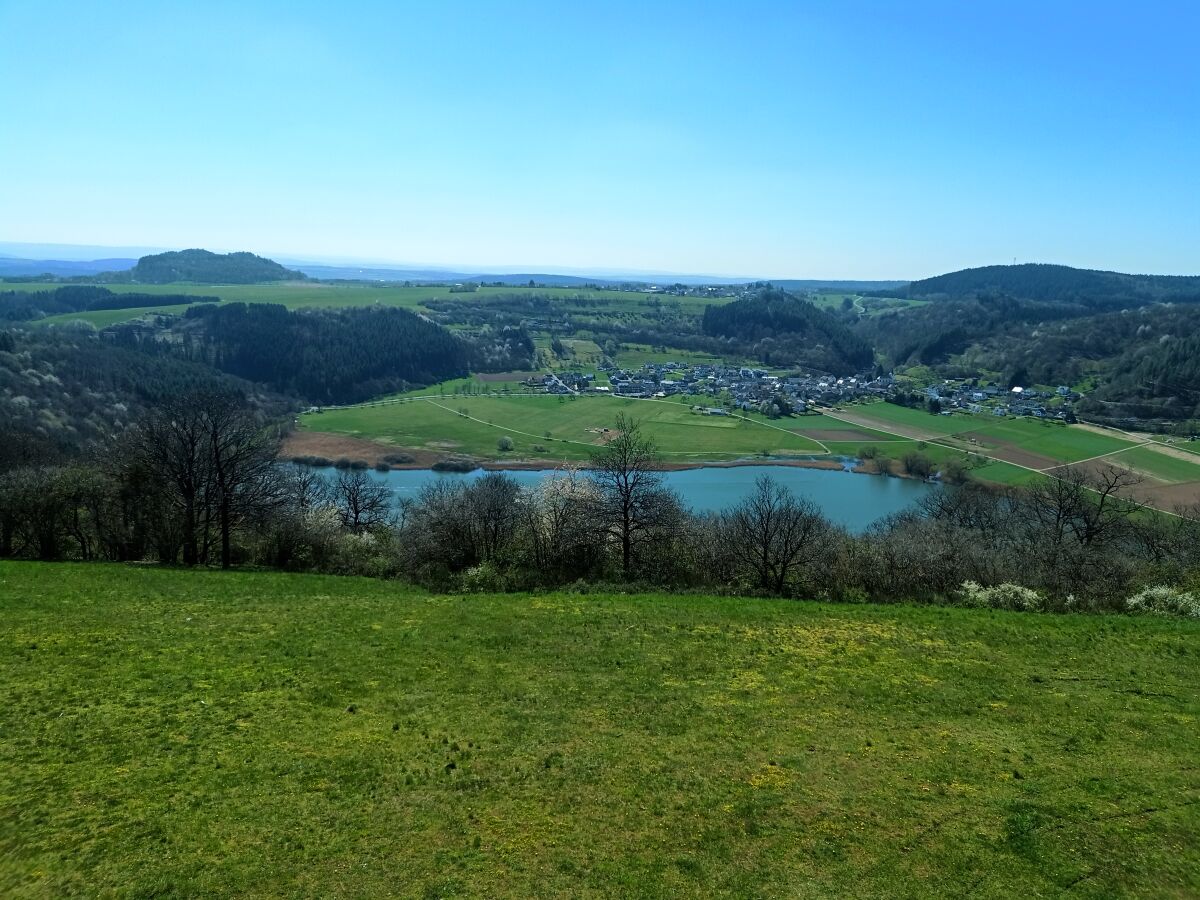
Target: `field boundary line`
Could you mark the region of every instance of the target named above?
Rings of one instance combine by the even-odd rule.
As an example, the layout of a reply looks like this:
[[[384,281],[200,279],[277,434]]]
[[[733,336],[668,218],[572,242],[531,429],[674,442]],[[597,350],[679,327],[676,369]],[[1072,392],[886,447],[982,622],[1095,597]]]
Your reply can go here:
[[[1014,466],[1040,475],[1062,481],[1060,476],[1053,474],[1054,469],[1064,468],[1078,464],[1065,462],[1059,466],[1044,470],[1035,468],[1000,458],[978,450],[968,450],[946,443],[941,439],[924,439],[926,443],[935,444],[941,447],[966,454],[976,454],[992,461]],[[1186,518],[1179,513],[1123,497],[1122,499],[1138,507],[1181,519]],[[852,420],[840,418],[829,413],[824,413],[832,418],[836,418],[849,424],[856,424]],[[897,432],[891,432],[884,427],[877,430],[903,437]],[[1135,448],[1129,447],[1116,452],[1122,452]],[[1099,494],[1095,489],[1087,488],[1094,493]],[[946,435],[942,438],[954,437],[954,435]]]

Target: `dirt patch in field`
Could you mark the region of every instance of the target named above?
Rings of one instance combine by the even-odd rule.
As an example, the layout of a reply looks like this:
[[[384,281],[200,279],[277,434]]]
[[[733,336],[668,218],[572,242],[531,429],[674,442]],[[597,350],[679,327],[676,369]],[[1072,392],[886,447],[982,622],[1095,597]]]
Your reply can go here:
[[[512,371],[510,372],[482,374],[475,375],[478,380],[489,383],[500,382],[524,381],[533,376],[541,374],[537,372],[527,371]]]
[[[1168,511],[1179,511],[1200,508],[1200,482],[1188,482],[1177,484],[1168,484],[1149,487],[1144,485],[1134,490],[1135,495],[1143,502],[1156,508]]]
[[[957,442],[965,444],[972,449],[977,449],[996,459],[1028,468],[1042,470],[1062,466],[1062,461],[1028,451],[1008,441],[998,439],[991,435],[973,432],[956,434],[953,439]],[[973,438],[976,443],[971,443]]]
[[[372,466],[382,463],[385,456],[402,452],[413,457],[412,463],[392,464],[392,468],[417,469],[428,468],[435,462],[442,458],[443,454],[427,450],[403,448],[379,442],[342,435],[303,430],[297,430],[289,434],[284,440],[279,455],[282,460],[294,457],[324,457],[334,461],[340,458],[365,461]]]
[[[1121,492],[1121,496],[1158,509],[1170,512],[1200,506],[1200,481],[1170,483],[1142,474],[1124,466],[1119,466],[1106,459],[1096,459],[1081,463],[1057,467],[1047,473],[1059,477],[1072,470],[1094,475],[1100,474],[1112,469],[1136,475],[1142,479],[1139,483]]]
[[[869,442],[880,439],[877,435],[851,428],[844,429],[829,429],[793,430],[792,433],[798,436],[809,438],[820,441],[837,442]]]
[[[596,436],[596,444],[604,445],[618,438],[623,433],[616,429],[596,427],[585,428],[585,432]]]

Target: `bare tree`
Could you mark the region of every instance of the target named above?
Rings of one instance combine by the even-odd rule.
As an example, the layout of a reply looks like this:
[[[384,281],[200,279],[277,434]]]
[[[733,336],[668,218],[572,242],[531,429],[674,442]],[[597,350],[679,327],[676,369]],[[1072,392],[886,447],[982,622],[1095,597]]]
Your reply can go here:
[[[207,561],[214,527],[219,538],[221,565],[227,568],[232,563],[231,534],[241,521],[267,509],[278,501],[273,467],[278,443],[275,433],[264,427],[242,397],[228,391],[201,389],[172,397],[158,405],[139,424],[132,442],[132,463],[150,476],[180,517],[183,564],[192,566]]]
[[[208,429],[194,396],[189,394],[176,396],[163,401],[139,423],[131,445],[135,460],[159,485],[162,493],[179,514],[183,563],[191,567],[202,562],[207,550],[213,498]]]
[[[621,414],[616,419],[616,436],[592,457],[592,478],[598,488],[594,508],[598,524],[621,548],[622,573],[627,578],[632,574],[635,543],[646,532],[677,522],[681,512],[680,504],[672,492],[662,487],[662,474],[656,470],[658,455],[654,443],[643,437],[638,422]]]
[[[1036,482],[1029,488],[1027,510],[1056,547],[1070,541],[1086,546],[1101,545],[1123,536],[1138,506],[1129,500],[1129,491],[1144,480],[1130,471],[1111,465],[1107,465],[1089,472],[1079,467],[1070,467],[1053,473],[1053,477]]]
[[[514,478],[502,472],[489,472],[467,487],[465,499],[470,515],[468,520],[473,539],[475,558],[484,561],[490,560],[499,554],[511,542],[519,517],[520,487]]]
[[[220,539],[221,567],[227,569],[232,565],[231,536],[234,527],[248,517],[261,515],[282,500],[274,469],[280,439],[272,430],[265,428],[241,398],[229,393],[207,392],[195,397],[196,407],[207,436],[212,489]]]
[[[791,491],[768,476],[761,476],[756,483],[755,490],[725,516],[726,529],[732,549],[745,567],[752,572],[758,588],[781,595],[794,574],[807,563],[811,563],[821,548],[822,538],[831,532],[831,527],[814,504],[806,498],[797,498]]]
[[[387,523],[390,514],[392,493],[386,485],[374,479],[363,470],[341,470],[331,492],[335,508],[344,527],[356,534]]]

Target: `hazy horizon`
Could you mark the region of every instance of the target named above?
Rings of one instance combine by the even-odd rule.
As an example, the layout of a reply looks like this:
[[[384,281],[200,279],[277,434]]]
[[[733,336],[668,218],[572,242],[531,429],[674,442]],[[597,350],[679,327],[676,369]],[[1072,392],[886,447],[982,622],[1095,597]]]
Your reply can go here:
[[[805,279],[904,280],[1015,260],[1137,273],[1194,274],[1200,270],[1200,202],[1190,172],[1200,154],[1200,75],[1190,43],[1200,12],[1190,4],[1006,4],[996,11],[937,2],[795,10],[768,3],[721,7],[618,4],[597,12],[533,3],[497,9],[464,3],[412,8],[365,2],[350,10],[313,4],[217,3],[185,9],[138,3],[103,8],[78,2],[0,5],[0,28],[16,38],[0,61],[8,121],[22,123],[18,136],[0,144],[1,239],[12,242],[237,250],[344,265]]]

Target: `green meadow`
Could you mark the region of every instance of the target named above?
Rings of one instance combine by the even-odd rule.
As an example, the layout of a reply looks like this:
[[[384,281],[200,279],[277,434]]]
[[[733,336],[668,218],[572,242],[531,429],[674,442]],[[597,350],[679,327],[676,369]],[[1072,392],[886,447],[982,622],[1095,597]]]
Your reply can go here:
[[[856,415],[861,415],[877,422],[884,428],[890,424],[901,425],[920,429],[927,432],[938,434],[952,434],[977,427],[983,418],[958,413],[948,416],[934,415],[923,409],[916,409],[885,402],[875,402],[846,407]]]
[[[1113,464],[1126,467],[1157,480],[1169,483],[1180,483],[1200,481],[1200,457],[1194,462],[1159,451],[1150,446],[1141,446],[1115,454],[1108,458]]]
[[[620,311],[654,308],[652,299],[644,293],[583,288],[525,287],[485,287],[474,293],[451,293],[449,285],[407,287],[401,284],[294,282],[245,285],[225,285],[178,283],[159,285],[108,284],[103,286],[115,293],[180,294],[195,296],[215,296],[226,302],[279,303],[291,309],[356,307],[378,305],[417,309],[429,300],[452,299],[475,300],[532,293],[557,298],[582,297],[598,301],[601,309]],[[102,326],[134,318],[146,313],[144,309],[73,313],[40,320],[46,323],[77,320],[89,321]],[[14,283],[5,285],[5,289],[30,291],[51,290],[57,285],[37,283]],[[121,314],[117,318],[102,314]]]
[[[949,416],[931,414],[924,410],[908,408],[885,402],[879,402],[851,407],[854,414],[876,422],[880,428],[886,429],[889,424],[918,429],[947,438],[956,438],[955,446],[986,453],[990,450],[1018,449],[1044,457],[1050,462],[1075,462],[1133,447],[1133,442],[1086,429],[1033,418],[1002,418],[987,414],[955,413]],[[971,445],[969,438],[976,438],[976,444]]]
[[[0,692],[0,894],[7,896],[413,896],[417,897],[980,896],[1185,897],[1200,894],[1200,783],[1196,768],[1200,695],[1195,690],[1200,623],[1119,617],[655,595],[434,595],[391,582],[325,576],[173,570],[113,565],[0,562]]]
[[[747,418],[709,416],[692,411],[691,404],[712,404],[711,398],[691,398],[654,401],[602,397],[514,396],[449,396],[326,410],[301,416],[301,427],[370,439],[409,448],[430,448],[488,458],[586,460],[604,442],[604,428],[613,428],[619,413],[638,419],[646,436],[655,442],[665,460],[688,461],[733,459],[757,454],[802,455],[825,452],[822,444],[755,414]],[[499,452],[497,442],[506,435],[514,441],[513,451]]]

